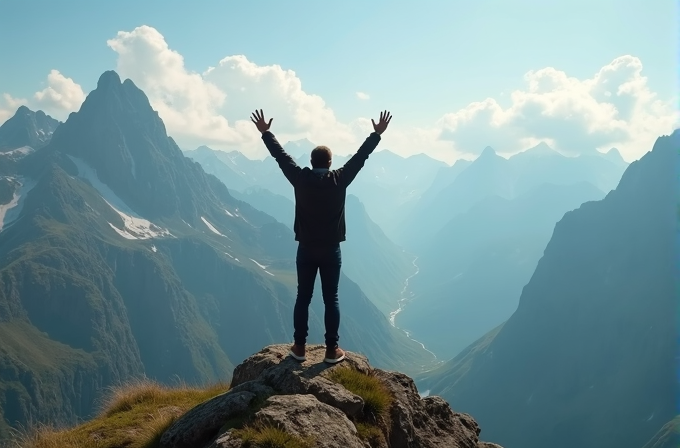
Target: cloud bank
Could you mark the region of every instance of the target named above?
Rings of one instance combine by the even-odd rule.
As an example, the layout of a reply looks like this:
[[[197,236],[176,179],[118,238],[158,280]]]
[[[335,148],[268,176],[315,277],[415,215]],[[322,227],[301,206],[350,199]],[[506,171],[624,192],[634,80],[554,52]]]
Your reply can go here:
[[[512,92],[504,109],[494,97],[474,102],[459,110],[445,114],[428,127],[413,127],[394,119],[380,146],[405,156],[422,152],[450,163],[459,157],[474,158],[488,145],[503,153],[514,153],[544,141],[562,152],[574,154],[618,147],[626,160],[634,160],[649,150],[657,136],[671,132],[678,122],[673,102],[660,99],[649,89],[640,59],[630,55],[624,55],[613,60],[588,79],[577,79],[553,67],[529,71],[524,76],[524,87]],[[263,108],[267,118],[274,117],[273,127],[281,141],[304,138],[329,145],[341,155],[353,151],[372,130],[370,117],[359,117],[347,123],[340,122],[321,96],[304,92],[301,80],[294,71],[277,65],[258,65],[243,55],[229,55],[199,74],[186,67],[183,56],[169,47],[163,35],[151,26],[140,26],[131,31],[121,31],[106,43],[117,55],[116,69],[122,78],[130,78],[145,92],[165,123],[169,132],[183,148],[188,149],[204,144],[220,149],[238,149],[252,157],[261,157],[267,154],[249,117],[254,108]],[[78,109],[85,96],[79,84],[53,69],[47,77],[47,86],[27,99],[15,98],[6,93],[0,100],[0,121],[8,118],[21,103],[63,119],[70,112]],[[369,94],[356,91],[357,99],[368,100]]]
[[[47,77],[47,86],[43,89],[37,92],[30,98],[14,98],[9,93],[4,93],[0,102],[0,123],[11,117],[19,106],[24,105],[34,110],[42,110],[48,114],[60,120],[64,120],[70,112],[77,110],[85,99],[85,95],[80,85],[57,70],[51,70]]]
[[[529,72],[524,76],[526,88],[511,93],[511,105],[504,110],[493,97],[471,104],[461,110],[444,115],[436,124],[441,127],[440,139],[451,142],[458,150],[477,155],[487,144],[503,152],[514,152],[525,149],[528,141],[548,141],[559,150],[573,154],[616,146],[627,160],[637,158],[650,149],[655,137],[671,132],[677,122],[677,114],[671,101],[661,101],[648,87],[647,78],[642,75],[642,63],[638,58],[627,55],[619,57],[599,70],[592,78],[581,80],[569,76],[564,72],[551,67]]]

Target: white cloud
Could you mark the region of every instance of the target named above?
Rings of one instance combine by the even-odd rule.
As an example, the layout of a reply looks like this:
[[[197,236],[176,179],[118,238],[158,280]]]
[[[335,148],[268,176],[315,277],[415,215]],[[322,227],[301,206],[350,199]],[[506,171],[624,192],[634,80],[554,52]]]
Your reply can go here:
[[[13,116],[17,108],[23,104],[27,103],[26,99],[14,98],[9,93],[4,93],[0,102],[0,125],[12,116]]]
[[[333,112],[318,95],[309,94],[303,91],[301,81],[293,70],[285,70],[280,65],[259,66],[242,55],[227,56],[202,73],[191,72],[185,67],[183,57],[169,47],[162,35],[154,28],[142,26],[130,32],[119,32],[116,37],[108,41],[108,45],[118,53],[117,70],[122,77],[132,79],[146,94],[166,124],[170,134],[184,147],[192,147],[207,143],[218,148],[237,148],[250,155],[261,155],[265,153],[259,134],[250,120],[251,113],[257,108],[263,108],[267,118],[274,117],[272,129],[282,141],[304,137],[330,145],[342,144],[356,141],[349,126],[338,122]]]
[[[80,85],[74,82],[71,78],[67,78],[58,71],[53,69],[49,74],[47,78],[48,82],[48,86],[44,89],[35,93],[32,105],[47,112],[60,116],[63,116],[72,111],[77,110],[85,99],[85,95]]]
[[[529,72],[525,75],[526,89],[511,92],[511,106],[504,110],[494,99],[489,98],[481,102],[473,103],[456,112],[444,115],[437,124],[441,129],[440,139],[452,142],[459,151],[478,155],[487,144],[502,152],[513,152],[526,148],[527,141],[550,140],[559,150],[574,154],[595,149],[608,149],[616,145],[627,160],[636,159],[650,149],[655,139],[660,135],[670,133],[677,122],[677,114],[670,101],[660,101],[648,87],[646,77],[642,76],[642,63],[638,58],[628,55],[617,58],[605,66],[590,79],[579,80],[551,67]]]
[[[4,92],[2,101],[0,101],[0,123],[11,117],[19,106],[24,105],[33,110],[42,110],[49,115],[61,120],[65,119],[69,113],[77,110],[85,99],[85,95],[80,85],[74,82],[73,79],[66,77],[57,70],[52,69],[47,77],[47,87],[35,93],[32,97],[27,99],[21,98],[15,98]]]
[[[370,96],[367,94],[363,92],[356,92],[356,95],[358,99],[362,100],[366,100],[370,99]]]

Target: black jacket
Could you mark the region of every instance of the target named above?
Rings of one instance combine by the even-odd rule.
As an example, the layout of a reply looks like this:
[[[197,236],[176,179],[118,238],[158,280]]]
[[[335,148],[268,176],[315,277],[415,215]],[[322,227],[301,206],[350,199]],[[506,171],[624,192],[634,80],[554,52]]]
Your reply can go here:
[[[345,203],[346,189],[354,179],[381,139],[380,135],[374,132],[365,141],[358,150],[343,167],[323,173],[315,173],[309,167],[302,168],[298,166],[293,158],[287,154],[271,132],[267,131],[262,134],[262,138],[271,155],[275,158],[284,174],[294,188],[295,196],[295,219],[294,224],[295,240],[303,244],[312,244],[316,245],[333,244],[345,241],[346,228],[345,223]]]

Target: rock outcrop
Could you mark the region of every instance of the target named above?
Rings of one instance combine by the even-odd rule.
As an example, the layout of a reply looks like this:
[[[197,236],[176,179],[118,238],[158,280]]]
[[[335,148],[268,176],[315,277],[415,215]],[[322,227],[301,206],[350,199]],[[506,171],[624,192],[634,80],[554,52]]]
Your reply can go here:
[[[335,366],[323,363],[324,346],[308,346],[306,362],[300,363],[288,357],[288,345],[271,345],[247,359],[234,370],[231,390],[203,403],[188,412],[170,426],[161,437],[160,448],[239,448],[249,446],[242,440],[243,428],[263,428],[272,427],[306,441],[315,447],[362,448],[375,447],[388,448],[466,448],[499,447],[479,440],[480,428],[470,415],[453,412],[447,402],[436,396],[421,398],[412,379],[401,373],[377,369],[370,366],[366,357],[347,351],[347,359]],[[382,418],[369,415],[364,398],[331,379],[338,369],[351,369],[368,378],[376,378],[390,397],[389,404]],[[367,437],[365,431],[367,424],[372,428],[374,437]]]

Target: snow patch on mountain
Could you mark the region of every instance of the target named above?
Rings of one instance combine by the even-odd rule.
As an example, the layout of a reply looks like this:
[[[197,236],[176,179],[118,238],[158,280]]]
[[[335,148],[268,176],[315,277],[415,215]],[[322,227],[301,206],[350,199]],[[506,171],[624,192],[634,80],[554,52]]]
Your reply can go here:
[[[229,237],[223,234],[216,229],[205,217],[201,217],[201,219],[204,223],[209,229],[209,230],[218,235],[229,239]]]
[[[21,212],[27,193],[35,186],[36,182],[27,178],[20,177],[18,178],[10,178],[18,184],[18,186],[14,192],[12,200],[8,203],[0,206],[0,231],[4,230],[10,225],[17,220]]]
[[[24,156],[34,152],[33,148],[29,146],[26,146],[19,148],[5,152],[0,152],[0,156],[13,156],[11,157],[20,156]]]
[[[168,230],[160,227],[136,214],[122,199],[117,196],[113,190],[99,179],[96,171],[83,160],[69,155],[68,156],[78,169],[78,176],[83,179],[88,181],[98,192],[104,200],[122,219],[124,223],[124,228],[120,229],[110,223],[109,224],[121,237],[128,239],[146,239],[168,237],[174,236]]]
[[[251,258],[250,259],[250,260],[263,270],[266,273],[271,276],[275,276],[275,275],[267,270],[267,266],[264,265]]]

